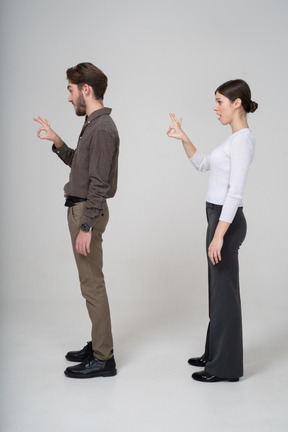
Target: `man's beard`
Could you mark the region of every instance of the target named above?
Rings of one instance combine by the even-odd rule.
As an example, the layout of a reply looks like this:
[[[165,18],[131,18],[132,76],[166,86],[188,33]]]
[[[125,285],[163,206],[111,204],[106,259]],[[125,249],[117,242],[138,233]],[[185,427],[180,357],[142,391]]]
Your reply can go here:
[[[86,114],[86,103],[82,94],[83,93],[80,93],[76,102],[74,106],[76,115],[81,116],[87,115]]]

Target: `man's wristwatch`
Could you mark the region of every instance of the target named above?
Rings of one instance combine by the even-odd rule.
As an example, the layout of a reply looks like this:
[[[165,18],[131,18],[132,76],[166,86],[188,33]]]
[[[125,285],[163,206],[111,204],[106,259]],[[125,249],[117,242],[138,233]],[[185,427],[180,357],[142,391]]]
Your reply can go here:
[[[93,230],[94,229],[87,224],[85,223],[83,224],[81,224],[81,230],[86,233],[87,233]]]

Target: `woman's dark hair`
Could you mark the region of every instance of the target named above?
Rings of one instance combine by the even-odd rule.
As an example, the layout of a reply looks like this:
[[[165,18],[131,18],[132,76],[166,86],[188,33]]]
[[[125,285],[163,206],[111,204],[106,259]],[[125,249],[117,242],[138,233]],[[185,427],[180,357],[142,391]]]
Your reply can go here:
[[[107,76],[98,68],[91,63],[85,62],[86,63],[81,63],[74,67],[67,69],[66,73],[67,79],[73,84],[77,84],[80,90],[85,83],[92,87],[96,100],[103,100],[105,92],[107,87],[108,81]]]
[[[251,91],[249,85],[245,81],[240,79],[232,80],[226,82],[221,85],[216,89],[215,94],[217,92],[228,98],[233,103],[237,98],[241,99],[243,108],[246,113],[252,113],[258,108],[258,104],[251,100]]]

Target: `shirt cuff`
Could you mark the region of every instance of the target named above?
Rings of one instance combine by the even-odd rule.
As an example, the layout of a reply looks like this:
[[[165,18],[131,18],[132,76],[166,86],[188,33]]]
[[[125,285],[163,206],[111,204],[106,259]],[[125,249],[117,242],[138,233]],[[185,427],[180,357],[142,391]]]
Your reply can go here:
[[[52,147],[52,151],[58,155],[60,156],[64,154],[67,151],[68,147],[63,141],[63,144],[58,148],[56,147],[54,143],[53,143]]]

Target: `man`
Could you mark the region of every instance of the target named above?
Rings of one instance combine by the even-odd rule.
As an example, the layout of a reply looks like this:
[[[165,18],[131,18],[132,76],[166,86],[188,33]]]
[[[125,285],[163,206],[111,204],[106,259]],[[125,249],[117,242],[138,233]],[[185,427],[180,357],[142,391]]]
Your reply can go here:
[[[75,366],[68,367],[64,372],[66,376],[76,378],[88,378],[100,376],[114,376],[117,372],[113,352],[113,344],[109,306],[102,269],[102,235],[105,230],[109,216],[106,199],[114,196],[117,188],[117,176],[119,145],[119,138],[117,129],[110,115],[112,109],[104,108],[103,100],[107,85],[107,78],[102,71],[90,63],[81,63],[66,71],[68,83],[69,98],[78,116],[86,116],[84,125],[80,134],[76,150],[70,149],[54,131],[47,120],[40,117],[33,119],[42,125],[37,132],[37,136],[41,139],[45,139],[53,142],[52,149],[64,163],[71,167],[69,182],[64,187],[66,200],[65,204],[68,208],[68,221],[74,254],[78,270],[82,295],[86,300],[87,309],[92,323],[92,340],[82,350],[68,352],[66,356],[67,360],[80,363]]]

